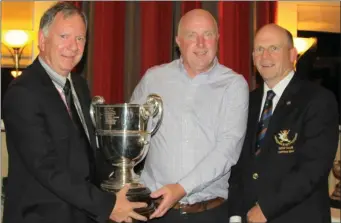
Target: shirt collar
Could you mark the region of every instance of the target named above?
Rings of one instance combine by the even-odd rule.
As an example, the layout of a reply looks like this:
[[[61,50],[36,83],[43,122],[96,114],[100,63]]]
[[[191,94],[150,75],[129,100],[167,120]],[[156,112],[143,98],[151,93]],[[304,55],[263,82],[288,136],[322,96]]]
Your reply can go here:
[[[70,74],[69,72],[68,77],[65,77],[59,74],[52,69],[39,55],[38,58],[38,59],[42,66],[45,70],[53,82],[60,87],[63,88],[66,82],[66,78],[68,78],[71,82]]]
[[[218,60],[216,56],[213,61],[213,65],[209,68],[210,69],[204,72],[199,74],[200,75],[209,75],[215,68],[216,66],[217,68]],[[181,72],[185,72],[187,75],[187,70],[186,72],[183,62],[183,57],[181,56],[179,60],[179,68]]]
[[[272,90],[274,91],[276,97],[280,98],[284,91],[287,86],[293,77],[294,75],[294,70],[290,71],[288,75],[284,78],[271,89],[268,86],[264,81],[264,95],[266,95],[267,91]]]

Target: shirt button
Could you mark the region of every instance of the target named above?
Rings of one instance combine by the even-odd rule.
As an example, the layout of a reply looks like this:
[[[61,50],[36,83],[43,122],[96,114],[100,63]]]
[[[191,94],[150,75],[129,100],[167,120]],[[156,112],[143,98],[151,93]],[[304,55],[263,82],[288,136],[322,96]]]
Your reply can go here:
[[[254,180],[257,180],[259,177],[258,173],[254,173],[252,176]]]

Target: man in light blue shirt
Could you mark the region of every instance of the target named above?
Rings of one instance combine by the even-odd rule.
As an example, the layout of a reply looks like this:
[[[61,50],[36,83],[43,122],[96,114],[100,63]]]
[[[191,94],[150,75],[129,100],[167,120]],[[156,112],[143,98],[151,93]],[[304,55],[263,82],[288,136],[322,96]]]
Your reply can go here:
[[[150,147],[141,177],[142,182],[153,191],[151,196],[160,200],[158,208],[151,216],[152,222],[199,222],[222,222],[227,221],[227,210],[224,202],[228,196],[228,182],[231,167],[238,161],[246,129],[249,89],[243,76],[220,64],[216,57],[218,41],[219,37],[217,23],[211,14],[201,9],[196,9],[189,12],[182,17],[179,24],[176,40],[181,52],[181,58],[170,63],[150,68],[136,88],[131,99],[133,103],[144,103],[148,94],[155,93],[161,96],[164,104],[164,111],[162,124],[156,134],[152,137]]]

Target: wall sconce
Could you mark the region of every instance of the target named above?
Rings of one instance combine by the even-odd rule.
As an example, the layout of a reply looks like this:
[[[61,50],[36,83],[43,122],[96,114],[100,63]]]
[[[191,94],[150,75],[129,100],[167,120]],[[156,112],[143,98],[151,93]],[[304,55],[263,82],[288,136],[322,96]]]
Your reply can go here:
[[[304,53],[317,43],[317,39],[315,38],[311,38],[295,37],[294,40],[294,45],[297,50],[298,54],[298,56],[297,60],[299,60]]]
[[[28,42],[29,38],[29,36],[25,31],[21,30],[8,30],[8,31],[4,33],[3,43],[10,53],[14,61],[15,66],[15,70],[11,71],[11,75],[15,78],[21,75],[22,71],[19,70],[19,63],[23,50]]]

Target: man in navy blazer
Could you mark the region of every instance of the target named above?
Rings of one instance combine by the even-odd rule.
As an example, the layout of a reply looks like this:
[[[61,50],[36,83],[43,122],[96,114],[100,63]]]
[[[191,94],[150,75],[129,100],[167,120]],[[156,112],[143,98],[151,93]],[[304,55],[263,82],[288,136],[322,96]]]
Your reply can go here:
[[[315,223],[327,223],[331,221],[328,188],[328,176],[336,154],[338,139],[338,118],[337,103],[333,94],[327,90],[317,85],[300,79],[295,75],[294,66],[297,54],[291,33],[276,24],[269,24],[260,29],[255,36],[253,55],[254,63],[264,81],[264,85],[251,92],[250,97],[248,124],[246,136],[240,159],[233,168],[230,181],[229,214],[241,216],[245,222],[298,223],[306,222]]]

